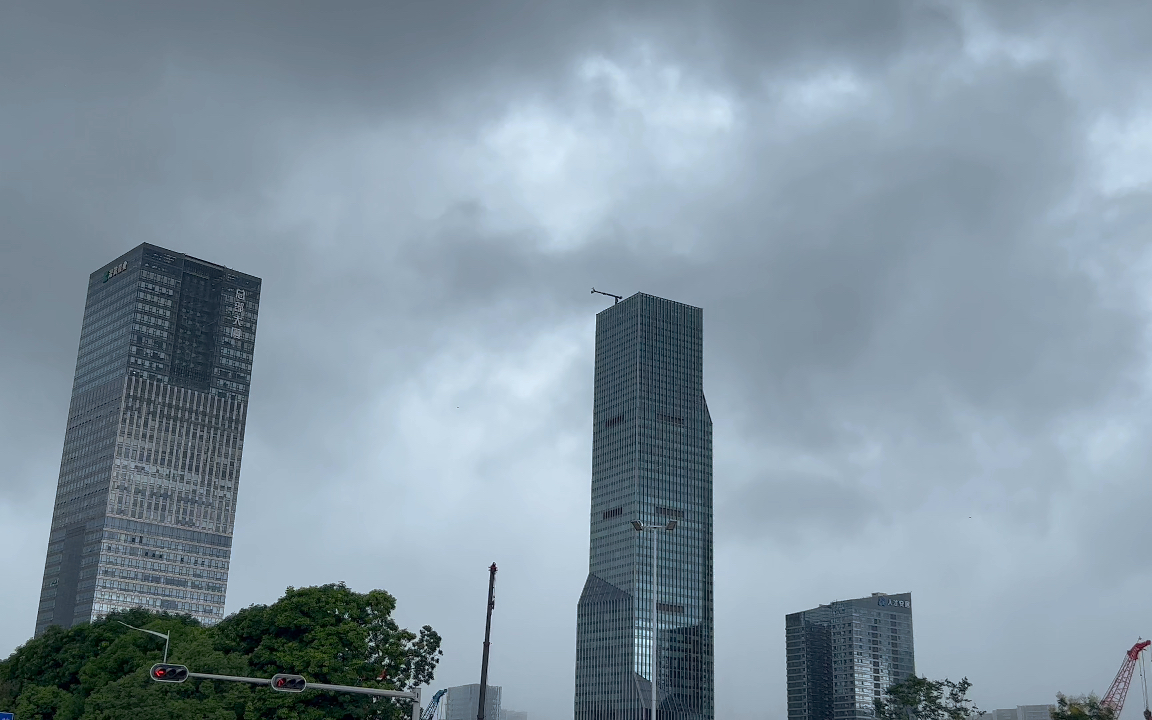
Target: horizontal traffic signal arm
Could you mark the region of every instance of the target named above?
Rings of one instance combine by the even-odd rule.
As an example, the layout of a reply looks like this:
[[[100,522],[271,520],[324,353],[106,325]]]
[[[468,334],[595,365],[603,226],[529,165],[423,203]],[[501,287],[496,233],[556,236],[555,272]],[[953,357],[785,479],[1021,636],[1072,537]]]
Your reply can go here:
[[[304,677],[291,675],[278,675],[271,679],[189,672],[185,666],[167,665],[154,665],[151,675],[154,680],[165,682],[183,682],[183,679],[168,679],[163,676],[157,677],[156,669],[161,667],[168,668],[182,668],[185,678],[223,681],[242,682],[257,685],[272,685],[275,678],[299,678],[302,682]],[[415,690],[410,692],[395,691],[375,688],[347,686],[306,682],[304,689],[351,693],[414,700],[419,700],[419,692]],[[281,691],[296,692],[301,690],[286,690],[282,688],[276,688]]]

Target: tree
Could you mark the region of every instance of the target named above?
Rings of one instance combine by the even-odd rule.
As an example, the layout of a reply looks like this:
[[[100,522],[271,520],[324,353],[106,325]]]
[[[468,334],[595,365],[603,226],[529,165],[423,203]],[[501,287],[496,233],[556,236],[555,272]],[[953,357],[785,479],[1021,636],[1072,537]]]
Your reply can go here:
[[[1102,705],[1099,698],[1094,694],[1069,698],[1061,693],[1057,693],[1057,705],[1050,708],[1051,720],[1115,720],[1115,712],[1111,706]]]
[[[54,686],[28,685],[21,693],[15,702],[14,714],[22,720],[64,720],[74,717],[74,708],[76,704],[74,696]]]
[[[245,654],[256,675],[265,676],[281,672],[303,675],[314,682],[405,690],[430,682],[441,653],[439,635],[428,625],[417,634],[399,628],[391,616],[396,604],[394,596],[377,589],[361,595],[340,584],[299,589],[289,588],[283,598],[272,606],[256,606],[240,611],[217,626],[217,648],[227,653]],[[405,715],[410,704],[374,701],[368,696],[326,693],[307,693],[300,695],[264,693],[254,695],[249,711],[257,713],[251,717],[274,717],[282,709],[321,711],[316,717],[366,718]]]
[[[381,590],[358,594],[341,583],[300,589],[289,588],[283,598],[269,606],[257,605],[237,612],[214,627],[202,627],[193,618],[138,610],[112,614],[107,619],[66,629],[53,626],[0,663],[0,708],[19,707],[18,717],[64,720],[166,720],[173,717],[195,717],[210,720],[317,719],[321,718],[398,719],[409,715],[410,703],[379,701],[367,696],[312,692],[285,694],[237,683],[190,680],[182,684],[158,684],[148,677],[148,668],[161,659],[163,640],[130,630],[116,621],[171,634],[170,662],[186,665],[195,672],[265,677],[278,673],[304,674],[310,681],[405,690],[431,681],[442,653],[440,636],[428,625],[416,633],[400,628],[392,618],[396,598]]]
[[[881,720],[966,720],[972,716],[984,714],[966,697],[971,684],[966,677],[957,683],[947,679],[934,681],[921,677],[911,676],[906,679],[889,687],[885,692],[885,698],[877,698],[874,702],[876,719]]]

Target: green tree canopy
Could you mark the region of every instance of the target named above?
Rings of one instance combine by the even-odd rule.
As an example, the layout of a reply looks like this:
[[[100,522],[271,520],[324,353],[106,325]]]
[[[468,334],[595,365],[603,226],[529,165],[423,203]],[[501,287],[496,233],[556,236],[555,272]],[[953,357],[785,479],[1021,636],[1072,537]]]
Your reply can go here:
[[[1101,704],[1100,700],[1094,693],[1084,696],[1068,697],[1061,693],[1057,693],[1057,704],[1050,708],[1051,720],[1115,720],[1115,713],[1112,707]]]
[[[984,714],[966,697],[971,684],[966,677],[957,683],[947,679],[934,681],[921,677],[912,676],[889,687],[882,698],[875,699],[875,715],[878,720],[966,720],[972,716]]]
[[[265,677],[278,673],[303,674],[309,681],[404,690],[430,683],[442,652],[440,636],[428,625],[416,633],[400,628],[391,616],[396,598],[381,590],[358,594],[341,583],[300,589],[288,588],[284,597],[270,606],[258,605],[244,609],[212,627],[202,627],[193,618],[138,610],[113,614],[103,620],[66,629],[53,626],[0,663],[0,710],[14,708],[19,718],[69,720],[167,720],[176,716],[223,720],[378,718],[393,720],[410,716],[410,703],[374,699],[367,696],[314,692],[286,694],[238,683],[189,680],[183,684],[160,684],[149,679],[148,669],[162,658],[163,640],[128,629],[119,622],[171,634],[170,662],[184,664],[194,672]]]

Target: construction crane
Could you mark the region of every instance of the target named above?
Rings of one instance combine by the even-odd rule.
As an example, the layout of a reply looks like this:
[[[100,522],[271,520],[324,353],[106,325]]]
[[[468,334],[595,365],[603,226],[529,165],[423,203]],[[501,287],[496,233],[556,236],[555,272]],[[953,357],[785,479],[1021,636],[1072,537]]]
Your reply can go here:
[[[593,287],[591,291],[592,294],[599,294],[615,298],[614,299],[614,304],[618,303],[623,297],[618,295],[597,290]]]
[[[1124,662],[1111,685],[1101,701],[1101,706],[1107,706],[1113,710],[1115,718],[1119,718],[1129,689],[1136,664],[1140,659],[1141,652],[1151,645],[1152,641],[1138,641],[1126,654]],[[1152,720],[1152,711],[1148,706],[1146,679],[1142,664],[1141,668],[1144,684],[1145,706],[1144,714],[1145,720]]]
[[[428,706],[423,711],[420,716],[420,720],[432,720],[436,713],[440,701],[447,691],[446,689],[441,689],[434,694]]]

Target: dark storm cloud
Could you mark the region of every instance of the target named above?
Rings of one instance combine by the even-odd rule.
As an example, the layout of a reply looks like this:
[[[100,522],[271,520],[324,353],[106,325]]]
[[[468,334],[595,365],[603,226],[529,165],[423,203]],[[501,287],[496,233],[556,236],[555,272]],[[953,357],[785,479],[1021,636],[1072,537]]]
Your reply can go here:
[[[0,637],[12,648],[31,628],[87,273],[140,241],[156,242],[263,276],[265,283],[229,607],[271,600],[284,585],[342,580],[394,590],[409,623],[433,622],[449,642],[442,682],[472,682],[476,622],[471,573],[497,556],[508,577],[496,659],[506,694],[544,720],[564,718],[570,706],[574,606],[585,571],[592,315],[605,301],[587,290],[647,291],[705,308],[706,388],[716,428],[718,666],[722,716],[763,717],[757,688],[768,685],[772,715],[784,713],[780,614],[880,589],[918,593],[918,668],[931,676],[969,674],[998,706],[1049,701],[1054,690],[1084,691],[1092,661],[1112,667],[1112,638],[1130,630],[1120,587],[1149,588],[1149,568],[1124,531],[1140,525],[1150,460],[1133,439],[1146,435],[1143,270],[1147,196],[1102,197],[1092,184],[1100,150],[1089,141],[1101,117],[1138,110],[1146,7],[1057,4],[655,2],[614,3],[130,4],[10,4],[0,24],[0,305],[0,450],[10,459],[0,480],[0,512],[23,527],[25,561],[4,566],[16,588]],[[1078,660],[1003,669],[987,658],[1036,643],[1045,623],[1100,624],[1070,601],[1038,619],[1033,588],[1061,585],[1067,567],[1086,567],[1119,618],[1077,648]],[[306,568],[294,575],[262,561],[286,537],[305,537]],[[847,563],[842,558],[874,547],[898,547],[907,565]],[[968,614],[995,583],[1007,621]],[[748,643],[767,648],[758,663],[741,654]]]

